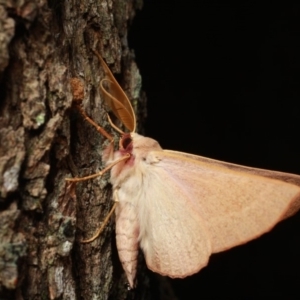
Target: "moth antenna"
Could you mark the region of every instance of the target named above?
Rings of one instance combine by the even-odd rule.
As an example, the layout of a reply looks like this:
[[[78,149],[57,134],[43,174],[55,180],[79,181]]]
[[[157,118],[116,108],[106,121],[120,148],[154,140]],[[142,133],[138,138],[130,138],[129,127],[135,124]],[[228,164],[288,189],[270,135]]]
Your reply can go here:
[[[79,105],[76,105],[76,109],[78,110],[85,120],[93,126],[94,126],[97,131],[102,135],[108,139],[108,140],[112,142],[113,141],[113,137],[103,128],[96,123],[86,114],[84,109]]]
[[[114,114],[130,132],[135,132],[136,126],[136,119],[134,111],[130,101],[125,93],[117,81],[107,65],[99,53],[96,50],[92,49],[91,50],[98,58],[106,75],[106,77],[100,81],[100,88],[102,92],[103,97],[106,103],[111,110]],[[106,86],[103,85],[106,83]]]
[[[107,114],[108,121],[113,128],[122,135],[125,133],[113,123],[108,113]]]
[[[99,237],[103,230],[107,224],[111,216],[115,210],[118,203],[116,200],[113,206],[100,227],[92,237],[86,240],[82,240],[79,242],[84,243],[89,243],[93,241],[98,237]]]
[[[98,176],[102,176],[104,173],[108,171],[114,166],[120,162],[124,160],[127,160],[130,156],[130,154],[128,152],[127,154],[120,158],[115,161],[99,172],[91,175],[79,178],[80,177],[74,178],[65,178],[66,181],[71,182],[78,182],[87,180],[98,177]]]

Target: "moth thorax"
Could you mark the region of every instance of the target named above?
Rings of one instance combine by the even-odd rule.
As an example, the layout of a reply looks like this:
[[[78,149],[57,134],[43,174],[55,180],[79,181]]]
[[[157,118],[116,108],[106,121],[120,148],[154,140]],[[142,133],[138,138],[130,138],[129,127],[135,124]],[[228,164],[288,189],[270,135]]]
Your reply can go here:
[[[162,150],[161,146],[159,144],[156,140],[146,137],[134,133],[133,135],[132,133],[132,143],[133,149],[143,149],[151,151],[160,150]]]

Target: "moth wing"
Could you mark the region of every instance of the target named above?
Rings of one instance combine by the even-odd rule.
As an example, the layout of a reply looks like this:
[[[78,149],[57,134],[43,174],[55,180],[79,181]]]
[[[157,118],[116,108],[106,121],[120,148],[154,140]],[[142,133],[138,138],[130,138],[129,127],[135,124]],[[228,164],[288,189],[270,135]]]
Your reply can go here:
[[[156,272],[173,277],[183,277],[193,274],[206,265],[211,252],[219,252],[244,243],[257,237],[268,231],[281,220],[297,211],[300,206],[300,176],[284,173],[245,167],[218,161],[198,156],[172,151],[150,151],[147,157],[148,166],[144,181],[148,184],[143,197],[145,211],[140,213],[140,218],[144,218],[141,227],[140,242],[145,254],[146,261],[149,268]]]

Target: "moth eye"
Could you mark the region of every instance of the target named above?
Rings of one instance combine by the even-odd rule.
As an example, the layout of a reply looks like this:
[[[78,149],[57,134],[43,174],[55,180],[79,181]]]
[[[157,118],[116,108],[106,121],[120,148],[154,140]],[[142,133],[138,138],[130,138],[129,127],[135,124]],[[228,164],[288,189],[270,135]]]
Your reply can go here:
[[[129,137],[127,137],[122,140],[122,145],[123,149],[127,149],[128,146],[132,143],[132,139]]]

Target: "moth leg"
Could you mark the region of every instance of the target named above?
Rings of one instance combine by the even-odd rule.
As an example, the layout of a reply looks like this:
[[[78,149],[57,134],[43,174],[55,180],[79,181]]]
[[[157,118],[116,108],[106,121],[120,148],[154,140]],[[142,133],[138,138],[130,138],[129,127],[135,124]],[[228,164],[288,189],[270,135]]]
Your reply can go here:
[[[78,182],[88,180],[96,177],[101,176],[106,172],[110,170],[113,166],[124,160],[128,159],[130,156],[129,152],[128,154],[127,154],[120,158],[115,161],[99,172],[88,176],[83,177],[71,178],[66,178],[64,179],[68,182]]]
[[[95,174],[80,178],[66,178],[65,180],[68,182],[78,182],[94,178],[98,176],[102,176],[105,172],[109,171],[113,166],[117,164],[121,161],[128,159],[130,156],[130,154],[127,154],[122,157],[118,159],[109,165],[101,171]],[[111,210],[103,222],[102,226],[97,230],[96,234],[91,238],[87,240],[83,240],[82,243],[88,243],[94,240],[100,235],[112,214],[116,208],[117,202],[118,204],[117,196],[114,192],[114,196],[115,202]]]
[[[71,90],[73,95],[73,103],[76,108],[86,121],[90,123],[91,125],[95,127],[98,132],[109,140],[109,141],[113,142],[113,137],[108,133],[100,126],[97,124],[89,117],[87,115],[83,108],[81,106],[84,96],[84,85],[80,79],[76,78],[72,78],[70,81]]]
[[[115,210],[118,203],[119,202],[115,202],[112,208],[104,220],[101,226],[100,227],[92,237],[86,240],[82,240],[81,243],[88,243],[93,241],[98,237],[99,237],[103,230],[107,224],[111,216]]]
[[[93,126],[94,126],[97,131],[102,135],[107,138],[110,142],[113,142],[113,137],[108,133],[100,126],[96,123],[89,117],[81,106],[82,105],[76,104],[76,108],[80,113],[85,120]]]

